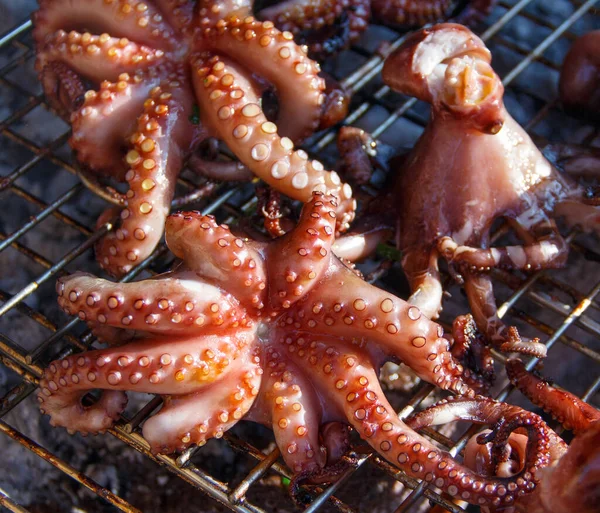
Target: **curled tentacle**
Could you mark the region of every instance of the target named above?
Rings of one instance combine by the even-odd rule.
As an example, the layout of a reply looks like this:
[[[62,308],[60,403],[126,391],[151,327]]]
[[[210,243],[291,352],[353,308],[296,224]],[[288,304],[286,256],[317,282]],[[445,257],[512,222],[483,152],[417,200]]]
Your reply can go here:
[[[566,391],[558,389],[546,381],[527,371],[522,361],[518,359],[511,359],[506,362],[506,370],[511,383],[535,404],[550,412],[566,429],[573,430],[576,435],[588,429],[592,423],[600,421],[600,412],[574,395]]]
[[[337,173],[325,171],[321,162],[308,160],[308,156],[303,150],[295,150],[292,142],[288,137],[279,137],[277,125],[267,120],[260,106],[260,101],[256,89],[246,77],[238,65],[227,59],[212,54],[201,54],[195,59],[193,77],[203,116],[208,126],[216,127],[222,138],[245,165],[266,183],[293,198],[306,202],[310,200],[313,191],[335,194],[339,199],[337,226],[338,230],[345,230],[353,218],[356,203],[352,196],[352,190],[348,184],[342,184]],[[308,71],[302,60],[298,65],[303,75]],[[284,37],[278,33],[273,37]]]
[[[258,313],[265,306],[266,273],[263,258],[258,250],[259,245],[234,236],[227,225],[219,225],[212,216],[204,216],[198,212],[174,213],[167,218],[166,228],[167,232],[166,241],[172,252],[187,263],[190,268],[201,275],[215,281],[228,291],[253,313]]]
[[[258,356],[252,353],[244,355],[233,362],[227,375],[218,382],[198,392],[185,395],[167,397],[162,409],[143,424],[143,436],[150,444],[152,451],[156,453],[170,453],[183,450],[192,445],[204,445],[208,439],[221,437],[248,413],[259,393],[261,382],[261,374]]]
[[[126,405],[126,396],[122,390],[133,390],[143,392],[165,394],[192,392],[219,379],[228,372],[241,347],[248,342],[236,337],[219,337],[213,335],[200,338],[160,339],[135,341],[123,346],[77,354],[52,363],[46,370],[40,384],[41,410],[50,416],[52,424],[67,427],[85,434],[102,431],[112,426]],[[84,406],[81,401],[86,392],[95,389],[106,390],[98,401],[91,406]]]
[[[47,98],[50,105],[63,120],[69,121],[72,113],[79,109],[84,100],[85,86],[79,75],[68,66],[62,62],[52,61],[43,66],[40,72],[40,79]]]
[[[463,26],[454,24],[441,24],[428,29],[424,29],[411,35],[402,46],[386,59],[382,73],[385,82],[396,91],[413,96],[433,104],[439,115],[452,117],[463,120],[477,130],[489,134],[497,134],[503,126],[505,115],[502,100],[504,89],[500,79],[490,66],[491,54],[479,37]]]
[[[159,280],[148,280],[131,283],[115,283],[78,272],[57,282],[58,302],[63,310],[87,322],[126,329],[143,330],[158,334],[180,334],[196,332],[203,327],[207,330],[224,329],[235,327],[244,327],[251,322],[235,298],[209,283],[198,284],[193,272],[176,272]]]
[[[326,380],[329,385],[322,392],[333,404],[343,409],[348,420],[361,436],[376,450],[389,461],[416,477],[432,483],[453,496],[458,495],[472,503],[485,504],[501,503],[511,504],[519,494],[533,487],[532,474],[528,473],[530,467],[540,467],[546,464],[547,440],[544,436],[542,422],[528,425],[525,418],[531,419],[533,414],[526,414],[521,423],[526,425],[530,433],[531,445],[529,449],[527,471],[508,479],[486,478],[476,474],[456,461],[415,432],[400,420],[386,399],[373,369],[361,364],[364,360],[359,348],[349,349],[330,339],[317,342],[305,360],[297,358],[304,365],[309,365],[314,375]],[[523,410],[517,409],[515,419],[524,414]],[[503,405],[495,408],[506,410]]]

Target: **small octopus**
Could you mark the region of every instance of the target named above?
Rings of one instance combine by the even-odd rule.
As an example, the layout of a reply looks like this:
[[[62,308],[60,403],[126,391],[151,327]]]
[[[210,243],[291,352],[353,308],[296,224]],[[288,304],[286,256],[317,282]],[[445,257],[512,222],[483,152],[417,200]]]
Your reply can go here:
[[[550,442],[547,453],[551,464],[542,469],[531,469],[538,483],[533,493],[518,498],[515,504],[508,507],[495,506],[481,508],[485,513],[498,512],[511,513],[517,511],[525,513],[569,513],[573,511],[584,513],[596,513],[600,501],[600,411],[568,392],[557,388],[546,381],[527,371],[522,361],[518,359],[509,359],[506,365],[508,375],[512,383],[535,404],[547,411],[567,429],[572,430],[575,437],[569,446],[553,431],[549,429]],[[511,434],[503,444],[496,435],[494,443],[487,442],[488,432],[470,438],[465,449],[464,463],[471,468],[486,475],[510,476],[520,472],[526,465],[526,449],[529,435],[521,432]],[[471,420],[472,414],[458,401],[432,409],[428,412],[429,417],[437,416],[445,423],[449,418]],[[429,420],[422,419],[420,427],[431,424]]]
[[[347,229],[356,205],[349,186],[293,145],[318,128],[323,112],[325,81],[319,75],[319,65],[306,56],[307,49],[294,43],[292,33],[279,31],[271,21],[258,21],[249,14],[251,5],[243,2],[224,3],[183,0],[40,0],[40,8],[33,17],[39,75],[50,104],[73,126],[70,143],[80,164],[93,173],[128,182],[129,190],[118,198],[122,205],[120,226],[100,240],[96,248],[98,261],[109,274],[120,277],[150,255],[162,236],[177,178],[186,157],[210,134],[223,140],[241,161],[215,172],[225,179],[246,178],[249,169],[268,184],[297,200],[308,201],[314,190],[335,193],[339,199],[337,231]],[[277,124],[266,118],[261,103],[264,80],[276,87],[279,102]],[[198,105],[201,123],[194,124],[194,102]]]
[[[386,60],[383,70],[384,81],[394,90],[424,100],[432,105],[431,119],[413,150],[404,158],[400,167],[396,191],[398,215],[397,232],[398,249],[402,252],[402,265],[413,291],[409,302],[418,306],[426,316],[436,319],[441,309],[442,293],[438,263],[440,256],[448,262],[450,271],[464,286],[477,327],[492,345],[503,350],[528,353],[543,357],[546,353],[544,344],[521,340],[516,330],[505,326],[499,319],[489,271],[493,268],[516,269],[530,271],[564,266],[568,253],[568,245],[558,231],[554,219],[563,216],[569,224],[598,233],[600,218],[597,197],[566,174],[558,172],[542,155],[523,128],[518,125],[504,107],[502,82],[491,67],[491,54],[482,41],[463,25],[442,24],[414,33]],[[491,247],[490,229],[497,218],[503,218],[522,240],[524,245]]]
[[[69,356],[50,364],[41,379],[38,398],[42,412],[50,414],[51,424],[88,434],[109,429],[126,406],[126,390],[161,394],[164,398],[163,408],[143,424],[143,434],[154,452],[171,453],[219,436],[243,418],[271,426],[286,463],[296,474],[319,475],[330,458],[322,448],[321,435],[332,454],[345,438],[334,426],[330,437],[320,427],[334,423],[350,424],[378,453],[407,473],[452,493],[460,483],[473,502],[489,504],[498,493],[508,503],[530,488],[531,479],[521,474],[511,479],[483,478],[465,467],[404,424],[387,401],[378,379],[378,368],[388,358],[405,361],[419,377],[446,390],[464,394],[472,393],[463,379],[463,368],[454,361],[441,327],[422,314],[419,309],[362,280],[333,255],[337,203],[335,197],[316,193],[304,207],[297,228],[280,238],[265,243],[236,237],[226,225],[218,225],[213,217],[194,212],[177,213],[168,217],[166,228],[167,246],[184,262],[172,272],[136,283],[115,283],[80,273],[57,281],[58,301],[64,311],[86,321],[94,329],[100,327],[112,347]],[[96,404],[83,406],[82,397],[91,389],[105,390]],[[543,437],[532,433],[532,454],[543,454]],[[123,345],[115,345],[124,329],[132,333],[133,339]]]

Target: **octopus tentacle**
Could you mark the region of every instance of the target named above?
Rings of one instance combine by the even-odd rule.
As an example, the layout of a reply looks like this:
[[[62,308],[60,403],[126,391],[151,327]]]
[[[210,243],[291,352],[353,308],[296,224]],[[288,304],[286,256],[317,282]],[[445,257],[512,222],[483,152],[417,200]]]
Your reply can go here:
[[[442,308],[443,291],[438,263],[438,254],[436,250],[428,247],[408,250],[403,254],[402,263],[403,268],[413,292],[407,302],[419,308],[424,314],[427,317],[434,320],[438,318]]]
[[[195,153],[189,157],[187,164],[190,170],[212,181],[222,182],[251,181],[254,177],[253,173],[244,165],[237,161],[223,161],[207,160]]]
[[[296,473],[316,470],[324,467],[326,459],[325,454],[320,448],[319,437],[319,430],[321,419],[319,400],[313,386],[296,365],[278,351],[274,346],[267,348],[267,366],[273,370],[268,371],[264,379],[265,393],[264,400],[268,403],[270,411],[270,419],[277,444],[287,465]]]
[[[425,316],[418,308],[403,301],[391,294],[385,293],[361,279],[341,264],[337,264],[336,269],[330,271],[323,286],[313,295],[309,295],[298,310],[290,314],[289,318],[305,329],[323,332],[350,340],[356,340],[359,336],[366,340],[376,337],[386,353],[411,363],[411,367],[419,377],[442,388],[466,394],[469,389],[462,379],[463,368],[455,360],[449,352],[449,342],[443,336],[443,329]],[[341,298],[339,292],[342,288],[353,292]],[[289,321],[284,317],[281,321],[282,325]]]
[[[40,72],[40,80],[50,105],[63,120],[68,121],[73,112],[79,109],[84,99],[85,87],[83,82],[76,72],[64,63],[52,61],[43,66]]]
[[[204,445],[209,438],[219,438],[245,416],[252,406],[259,392],[261,383],[261,373],[258,356],[250,353],[232,363],[232,370],[217,384],[208,387],[200,392],[179,396],[170,396],[166,398],[162,409],[143,424],[143,436],[148,441],[153,452],[166,454],[183,450],[192,445]]]
[[[117,0],[108,2],[104,0],[88,0],[84,2],[74,2],[70,0],[39,0],[40,9],[34,14],[34,28],[33,35],[38,45],[44,44],[52,34],[60,29],[68,31],[88,28],[99,33],[106,32],[113,34],[117,37],[127,37],[141,44],[150,45],[164,50],[177,48],[178,39],[173,30],[164,20],[161,13],[151,4],[146,3],[142,0]]]
[[[544,240],[538,238],[536,243],[520,246],[493,247],[486,249],[466,246],[457,244],[451,237],[442,237],[438,242],[438,249],[441,255],[450,262],[460,265],[467,265],[473,270],[485,271],[491,268],[497,268],[527,270],[537,270],[554,267],[559,268],[565,265],[568,252],[568,245],[554,225],[551,233],[546,236]]]
[[[319,193],[315,193],[309,202],[305,204],[299,221],[295,230],[276,240],[268,249],[272,257],[276,258],[280,262],[272,272],[270,281],[271,301],[273,307],[279,307],[288,308],[300,298],[306,295],[322,278],[329,267],[329,256],[335,236],[335,209],[337,205],[334,199]]]
[[[293,198],[305,202],[309,201],[313,191],[328,192],[339,196],[338,218],[337,229],[344,231],[353,218],[356,205],[350,185],[342,184],[337,173],[325,171],[322,164],[317,161],[308,162],[308,156],[303,150],[295,150],[291,139],[278,136],[276,124],[267,120],[260,106],[260,99],[254,87],[239,67],[228,59],[209,54],[201,54],[194,59],[193,80],[203,118],[208,126],[217,127],[221,137],[236,154],[241,161],[266,183]]]
[[[261,10],[259,16],[264,19],[268,19],[274,22],[280,30],[289,31],[297,36],[307,32],[318,31],[325,27],[334,25],[343,16],[347,16],[348,34],[340,48],[336,47],[337,51],[357,40],[367,27],[370,16],[370,2],[363,0],[287,0]],[[320,54],[326,45],[326,43],[311,43],[310,48],[312,53]]]
[[[260,22],[251,17],[241,19],[235,16],[230,16],[205,33],[203,42],[216,52],[235,58],[240,55],[244,55],[243,65],[270,82],[276,87],[279,99],[279,110],[277,123],[282,134],[295,141],[299,141],[314,132],[319,123],[324,99],[325,81],[317,75],[320,70],[319,64],[307,57],[302,48],[295,44],[291,34],[277,30],[271,22]],[[278,67],[273,66],[272,62],[278,62]]]
[[[118,76],[118,81],[113,83],[106,81],[102,82],[98,91],[89,91],[85,93],[83,106],[71,116],[71,121],[73,134],[69,142],[75,152],[79,161],[98,173],[114,176],[119,180],[123,180],[127,169],[122,157],[122,149],[126,144],[126,139],[136,126],[136,120],[151,90],[160,84],[161,77],[138,73],[132,76],[124,73]]]
[[[192,134],[187,116],[191,106],[191,95],[176,75],[153,89],[144,105],[144,113],[138,118],[137,131],[130,138],[132,149],[126,154],[126,161],[131,167],[125,176],[131,189],[127,192],[128,205],[121,213],[121,226],[114,232],[109,233],[97,244],[96,251],[101,266],[112,275],[118,276],[127,272],[135,265],[150,255],[161,237],[173,194],[177,175],[181,167],[183,153],[191,143]]]
[[[371,2],[372,12],[374,20],[386,25],[413,26],[421,26],[431,23],[437,22],[447,18],[452,4],[452,0],[374,0]]]
[[[206,283],[199,284],[193,279],[197,276],[191,272],[179,272],[159,281],[149,280],[132,283],[116,283],[80,273],[59,279],[57,286],[59,306],[68,313],[78,315],[82,320],[125,329],[142,330],[157,334],[164,333],[180,334],[199,331],[203,326],[205,330],[224,329],[235,327],[246,327],[250,321],[243,309],[239,308],[238,301],[213,285]]]
[[[67,62],[73,70],[87,79],[94,82],[99,82],[104,79],[115,80],[121,73],[133,73],[138,69],[148,67],[159,63],[164,55],[163,51],[134,43],[124,38],[113,37],[108,34],[99,35],[74,31],[68,33],[60,29],[45,45],[43,49],[38,53],[38,66],[43,66],[44,62],[60,61]]]
[[[460,493],[472,503],[489,504],[495,500],[510,503],[521,493],[533,485],[532,476],[524,474],[509,479],[483,478],[457,462],[447,453],[438,449],[400,420],[387,400],[379,384],[377,375],[372,366],[364,365],[370,360],[357,348],[347,348],[329,339],[324,341],[314,341],[306,359],[315,375],[328,384],[319,390],[335,405],[342,408],[348,421],[367,442],[384,457],[411,475],[432,483],[451,495]],[[531,463],[540,466],[544,463],[543,457],[547,442],[537,430],[532,429]],[[295,351],[291,356],[306,365]]]
[[[543,358],[547,355],[547,347],[536,339],[523,341],[515,328],[506,326],[498,316],[496,301],[493,290],[493,284],[489,274],[466,271],[464,275],[464,286],[471,311],[477,325],[488,341],[503,351],[510,352],[517,352]]]
[[[217,282],[241,302],[251,313],[258,314],[265,305],[266,273],[261,254],[253,244],[233,235],[228,226],[218,224],[213,216],[204,216],[198,212],[174,213],[167,218],[166,226],[167,234],[166,238],[167,244],[173,253],[187,262],[191,269]]]
[[[600,412],[574,395],[567,391],[558,389],[546,381],[527,371],[522,361],[518,359],[509,359],[506,363],[506,370],[511,383],[535,404],[550,412],[566,429],[572,430],[576,435],[588,429],[592,423],[600,421]]]
[[[241,344],[248,342],[239,337],[213,336],[196,338],[141,340],[113,348],[91,351],[78,355],[72,355],[62,360],[54,362],[47,368],[41,381],[39,395],[43,411],[50,415],[54,425],[62,425],[82,433],[95,432],[109,428],[126,405],[125,395],[114,391],[131,390],[164,394],[186,392],[192,392],[223,377],[228,372]],[[99,402],[89,407],[84,407],[81,401],[86,392],[97,388],[107,390]]]

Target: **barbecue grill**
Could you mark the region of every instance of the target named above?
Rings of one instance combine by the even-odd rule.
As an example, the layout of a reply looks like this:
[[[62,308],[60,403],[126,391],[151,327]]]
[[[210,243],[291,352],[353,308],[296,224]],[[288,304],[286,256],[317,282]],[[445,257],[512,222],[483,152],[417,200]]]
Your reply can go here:
[[[94,221],[108,203],[85,187],[79,179],[67,145],[68,127],[49,111],[35,77],[29,15],[36,4],[25,2],[9,9],[24,21],[9,27],[6,16],[0,23],[6,31],[0,37],[0,169],[0,364],[0,447],[23,446],[16,461],[2,460],[0,476],[0,507],[15,512],[29,512],[29,497],[39,484],[25,479],[22,489],[10,484],[9,474],[27,476],[34,455],[55,467],[57,487],[70,478],[99,497],[94,508],[104,507],[102,500],[123,512],[137,512],[138,497],[125,498],[88,466],[83,472],[73,461],[74,450],[115,452],[117,461],[123,443],[140,453],[133,470],[143,482],[144,474],[159,464],[190,485],[178,488],[193,496],[192,511],[214,510],[192,486],[236,512],[253,513],[274,511],[274,506],[254,490],[267,480],[277,483],[272,494],[282,496],[281,510],[294,508],[284,495],[289,471],[280,461],[278,449],[263,444],[268,435],[259,428],[235,430],[201,448],[192,448],[175,457],[151,455],[138,426],[160,405],[160,398],[137,398],[117,425],[103,436],[78,440],[76,449],[49,450],[25,434],[27,423],[47,425],[30,400],[43,369],[51,359],[88,348],[95,340],[78,319],[68,319],[56,307],[54,284],[59,275],[77,270],[99,273],[92,251],[93,243],[114,226],[109,222],[95,228]],[[494,66],[505,84],[507,108],[536,139],[600,145],[600,128],[564,115],[557,99],[556,86],[560,64],[569,46],[578,35],[600,27],[600,0],[568,1],[507,0],[499,2],[478,32],[493,52]],[[600,406],[600,243],[594,238],[573,231],[567,237],[572,249],[567,269],[527,274],[495,272],[501,314],[508,324],[515,324],[526,337],[540,336],[549,348],[545,374],[557,376],[557,384]],[[345,123],[363,127],[382,140],[398,148],[412,146],[427,121],[427,105],[391,92],[381,81],[380,42],[387,41],[392,50],[400,45],[406,34],[373,26],[353,48],[326,66],[354,95],[351,112]],[[325,511],[360,512],[362,499],[347,484],[357,479],[374,483],[385,478],[389,486],[379,494],[377,511],[418,511],[430,500],[453,512],[465,511],[418,481],[403,474],[375,454],[358,452],[357,466],[348,470],[335,484],[310,491],[307,512]],[[251,186],[213,185],[185,171],[178,181],[178,197],[185,196],[192,208],[215,214],[223,222],[249,221],[256,202]],[[430,401],[436,391],[432,385],[417,382],[395,401],[403,418]],[[309,153],[331,166],[335,161],[335,129],[314,135],[304,146]],[[172,261],[164,245],[123,279],[130,280],[164,271]],[[399,269],[380,260],[371,263],[369,277],[395,291],[404,287]],[[430,429],[425,432],[456,455],[478,427],[466,427],[451,434]],[[244,458],[228,478],[205,468],[203,460],[232,450]],[[454,315],[467,312],[466,301],[448,279],[448,291],[442,323],[449,323]],[[524,401],[500,375],[495,391],[496,398]],[[378,175],[362,192],[374,193]],[[11,3],[15,0],[0,0],[0,8]],[[148,494],[160,493],[149,483]],[[84,511],[69,503],[70,511]]]

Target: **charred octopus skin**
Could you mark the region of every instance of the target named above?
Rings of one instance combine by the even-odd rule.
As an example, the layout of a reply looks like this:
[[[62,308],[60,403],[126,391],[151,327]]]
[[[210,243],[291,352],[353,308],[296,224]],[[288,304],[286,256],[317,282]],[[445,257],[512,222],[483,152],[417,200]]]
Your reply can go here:
[[[503,85],[491,66],[491,54],[482,41],[465,27],[454,24],[442,24],[414,33],[386,61],[383,71],[384,81],[395,90],[418,98],[432,105],[431,119],[423,134],[398,171],[397,194],[398,213],[397,240],[403,255],[402,265],[411,285],[412,295],[409,300],[431,318],[436,318],[441,310],[442,290],[437,260],[442,256],[462,279],[477,326],[493,344],[507,351],[522,351],[544,356],[545,348],[541,343],[521,342],[515,330],[509,330],[498,317],[489,270],[495,267],[526,270],[561,267],[565,262],[569,248],[555,226],[554,217],[565,216],[570,224],[579,224],[585,229],[598,231],[600,213],[585,189],[552,167],[503,106]],[[490,247],[490,227],[497,218],[505,218],[523,241],[523,246]]]
[[[550,442],[547,454],[551,464],[541,469],[537,468],[532,470],[538,483],[533,493],[519,498],[511,508],[493,507],[481,508],[484,512],[563,513],[574,511],[585,513],[597,513],[600,500],[600,412],[571,393],[561,390],[526,370],[524,365],[519,359],[510,359],[507,363],[507,373],[512,383],[535,404],[547,411],[567,429],[572,430],[576,436],[569,446],[553,431],[549,430]],[[465,448],[465,464],[471,468],[486,475],[507,476],[515,475],[528,466],[525,462],[529,434],[512,433],[506,442],[497,446],[495,452],[491,444],[473,437]],[[456,417],[464,418],[466,412],[455,409]],[[438,412],[441,416],[450,412],[442,409]]]
[[[344,230],[353,217],[354,203],[350,187],[341,183],[337,174],[326,171],[318,161],[309,161],[305,153],[293,146],[319,126],[324,100],[324,80],[318,76],[319,65],[306,56],[306,49],[295,44],[291,33],[278,31],[270,21],[261,22],[248,15],[251,6],[245,2],[219,3],[185,0],[42,0],[34,17],[37,65],[48,100],[72,125],[71,145],[80,164],[95,174],[104,174],[129,183],[129,190],[123,196],[120,226],[97,244],[97,258],[106,271],[115,276],[123,275],[149,255],[162,236],[177,177],[186,156],[208,135],[223,139],[246,167],[276,189],[300,201],[309,201],[313,189],[336,194],[339,199],[337,230]],[[254,77],[259,76],[277,89],[279,104],[277,123],[267,120],[260,105],[262,90]],[[201,125],[194,125],[191,121],[195,102],[200,106]]]
[[[462,368],[453,361],[442,328],[425,317],[418,309],[360,279],[332,254],[337,203],[333,197],[316,193],[305,206],[296,229],[268,244],[238,238],[211,217],[192,212],[171,215],[167,222],[167,244],[184,263],[179,269],[153,279],[134,283],[118,284],[80,273],[57,282],[60,307],[95,326],[133,330],[137,337],[128,344],[71,356],[49,365],[40,383],[39,400],[42,411],[50,415],[52,424],[83,432],[96,432],[109,428],[122,411],[126,401],[124,390],[152,392],[166,396],[163,408],[143,425],[143,434],[155,452],[174,452],[219,436],[242,418],[270,425],[286,462],[296,472],[318,472],[327,459],[319,444],[320,426],[331,422],[347,422],[384,457],[408,473],[451,492],[456,479],[465,481],[473,501],[486,503],[493,498],[491,491],[501,489],[507,500],[528,487],[529,479],[484,480],[407,427],[396,415],[379,385],[377,369],[389,356],[407,362],[421,378],[448,390],[464,393],[470,392],[462,379]],[[84,407],[80,401],[86,391],[97,388],[106,390],[95,405]]]

